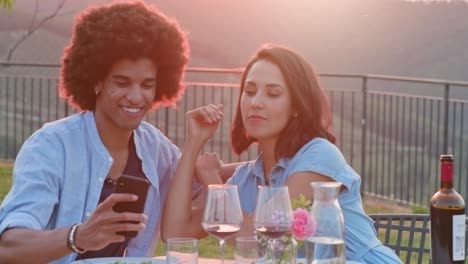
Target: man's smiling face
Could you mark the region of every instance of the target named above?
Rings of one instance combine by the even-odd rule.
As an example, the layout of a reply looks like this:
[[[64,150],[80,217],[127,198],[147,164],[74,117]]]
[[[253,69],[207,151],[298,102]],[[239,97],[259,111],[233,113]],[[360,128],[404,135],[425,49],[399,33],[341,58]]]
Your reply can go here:
[[[99,92],[96,103],[95,115],[100,124],[110,129],[125,130],[132,130],[138,127],[147,112],[151,109],[156,90],[156,77],[157,71],[156,67],[152,61],[146,58],[141,58],[136,60],[124,59],[119,61],[112,66],[108,75],[102,83],[98,84],[96,88]]]

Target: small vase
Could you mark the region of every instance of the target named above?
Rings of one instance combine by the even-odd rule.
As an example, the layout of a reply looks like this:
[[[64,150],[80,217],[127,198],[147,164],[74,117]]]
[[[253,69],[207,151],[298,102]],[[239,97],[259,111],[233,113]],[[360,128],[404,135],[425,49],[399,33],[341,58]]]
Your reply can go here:
[[[291,236],[287,235],[280,238],[276,239],[269,243],[266,249],[266,253],[265,262],[267,264],[296,264],[297,252],[297,241]]]

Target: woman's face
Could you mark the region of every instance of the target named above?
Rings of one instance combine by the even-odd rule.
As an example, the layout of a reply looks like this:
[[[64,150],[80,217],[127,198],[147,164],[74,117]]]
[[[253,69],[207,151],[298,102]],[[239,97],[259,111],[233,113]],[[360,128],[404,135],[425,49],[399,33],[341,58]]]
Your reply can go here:
[[[257,139],[260,144],[264,141],[268,141],[273,140],[275,143],[280,134],[287,124],[293,113],[291,95],[289,90],[279,68],[274,64],[266,60],[259,60],[253,64],[248,73],[245,80],[244,89],[241,95],[241,99],[240,103],[242,118],[247,134],[252,137]]]

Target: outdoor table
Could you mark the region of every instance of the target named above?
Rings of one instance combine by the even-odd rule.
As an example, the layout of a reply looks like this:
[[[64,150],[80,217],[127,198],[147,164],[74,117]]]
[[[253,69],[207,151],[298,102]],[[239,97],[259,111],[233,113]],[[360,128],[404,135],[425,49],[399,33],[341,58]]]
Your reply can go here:
[[[198,260],[198,264],[221,264],[221,260],[220,259],[210,258],[199,258]],[[225,259],[224,262],[226,264],[233,264],[235,263],[233,259]],[[299,260],[295,263],[298,264],[305,264],[305,259],[297,259]],[[344,263],[347,264],[359,264],[359,262],[351,261],[348,260]],[[164,260],[167,258],[164,256],[163,256],[154,257],[157,259]]]
[[[76,261],[71,264],[114,264],[118,263],[125,264],[134,264],[147,263],[152,262],[152,264],[166,264],[166,256],[158,256],[151,258],[105,258],[85,259]],[[221,264],[221,260],[214,258],[205,258],[201,257],[203,258],[198,258],[198,264]],[[232,259],[225,259],[224,262],[226,264],[233,264],[236,262]],[[305,259],[298,259],[296,264],[305,264]],[[359,262],[350,261],[346,261],[346,264],[359,264]]]
[[[199,258],[198,259],[198,264],[221,264],[221,259],[211,258],[205,258],[201,257]],[[234,264],[234,260],[232,259],[225,259],[224,262],[226,264]],[[166,259],[166,257],[164,256],[157,256],[156,259],[163,260],[165,261]]]

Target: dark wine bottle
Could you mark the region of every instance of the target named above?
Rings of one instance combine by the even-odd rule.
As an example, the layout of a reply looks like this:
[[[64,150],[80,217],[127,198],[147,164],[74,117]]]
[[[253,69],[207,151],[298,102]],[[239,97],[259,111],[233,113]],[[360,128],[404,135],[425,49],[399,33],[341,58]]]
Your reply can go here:
[[[440,173],[441,179],[440,188],[433,196],[430,203],[431,235],[431,258],[433,264],[465,263],[465,253],[466,249],[465,244],[465,204],[463,198],[456,191],[453,187],[453,164],[454,160],[453,155],[440,155]]]

